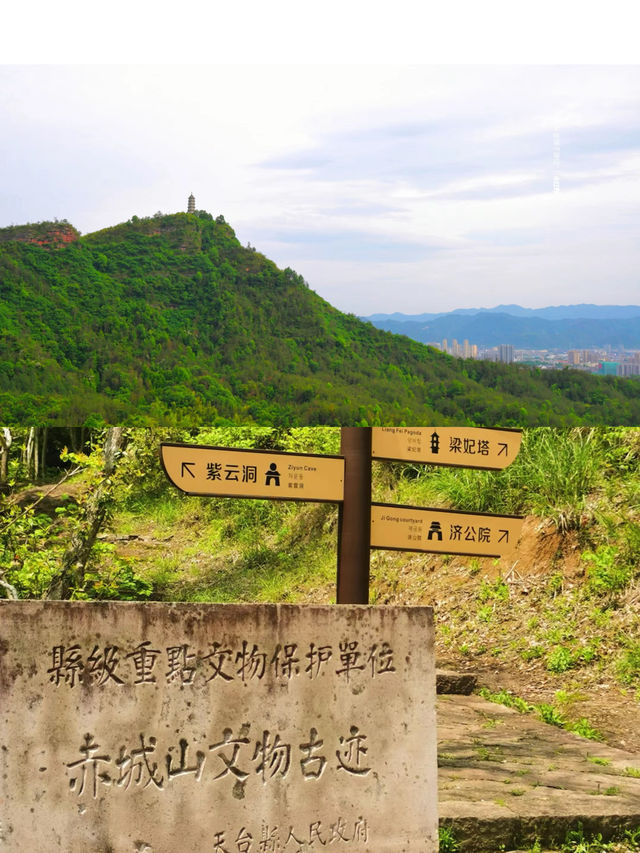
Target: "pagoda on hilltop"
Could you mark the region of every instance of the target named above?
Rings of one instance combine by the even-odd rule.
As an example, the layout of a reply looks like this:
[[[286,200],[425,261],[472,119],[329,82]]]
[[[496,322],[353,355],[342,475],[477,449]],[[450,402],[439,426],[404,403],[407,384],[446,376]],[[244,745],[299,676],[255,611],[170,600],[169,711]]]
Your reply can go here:
[[[193,194],[189,194],[191,195],[188,198],[188,206],[187,213],[195,213],[195,198]]]

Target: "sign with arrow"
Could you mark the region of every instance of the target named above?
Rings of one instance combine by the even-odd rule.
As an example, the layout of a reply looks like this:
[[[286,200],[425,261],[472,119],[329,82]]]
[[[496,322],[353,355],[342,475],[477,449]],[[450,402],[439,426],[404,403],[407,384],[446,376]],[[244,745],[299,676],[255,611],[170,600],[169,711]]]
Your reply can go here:
[[[195,495],[246,498],[257,498],[327,502],[342,502],[344,494],[344,458],[335,456],[298,454],[270,451],[235,449],[166,443],[161,445],[161,459],[167,477],[173,484],[184,492]]]
[[[522,435],[520,430],[461,427],[374,427],[372,431],[372,457],[376,458],[459,467],[498,470],[505,468],[516,458],[520,448]]]
[[[373,503],[371,507],[371,547],[381,549],[498,557],[508,556],[515,548],[521,532],[523,518],[514,516],[500,516],[482,513],[466,513],[458,511]]]

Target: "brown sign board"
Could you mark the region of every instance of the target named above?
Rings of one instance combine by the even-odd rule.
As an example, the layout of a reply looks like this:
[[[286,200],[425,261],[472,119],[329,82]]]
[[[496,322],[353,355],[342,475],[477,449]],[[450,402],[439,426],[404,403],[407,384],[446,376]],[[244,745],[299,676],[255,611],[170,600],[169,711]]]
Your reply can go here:
[[[371,548],[496,557],[508,556],[513,552],[520,536],[523,518],[513,516],[500,516],[482,513],[467,513],[451,510],[412,507],[374,503],[371,508]]]
[[[396,460],[460,467],[498,470],[507,467],[516,457],[520,448],[522,433],[517,430],[486,428],[455,427],[374,427],[372,431],[372,458]]]
[[[166,603],[2,601],[0,608],[0,849],[12,853],[39,850],[55,853],[162,853],[187,849],[220,853],[293,853],[316,850],[437,852],[438,843],[433,612],[427,607],[164,604]]]
[[[166,475],[172,483],[184,492],[194,495],[245,498],[257,498],[327,502],[339,502],[343,500],[344,488],[344,459],[335,456],[295,454],[272,451],[250,450],[163,443],[161,447],[161,458]]]

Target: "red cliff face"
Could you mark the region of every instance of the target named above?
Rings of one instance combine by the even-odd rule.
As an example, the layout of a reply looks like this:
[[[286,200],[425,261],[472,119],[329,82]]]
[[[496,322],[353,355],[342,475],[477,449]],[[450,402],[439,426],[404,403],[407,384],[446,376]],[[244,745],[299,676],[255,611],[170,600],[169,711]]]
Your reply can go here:
[[[78,240],[79,234],[73,226],[69,225],[59,225],[51,228],[46,234],[36,236],[26,241],[41,245],[47,245],[52,246],[65,245]]]
[[[70,224],[66,222],[43,222],[41,223],[21,225],[0,229],[0,243],[14,241],[30,243],[51,248],[59,248],[79,240],[80,233]]]

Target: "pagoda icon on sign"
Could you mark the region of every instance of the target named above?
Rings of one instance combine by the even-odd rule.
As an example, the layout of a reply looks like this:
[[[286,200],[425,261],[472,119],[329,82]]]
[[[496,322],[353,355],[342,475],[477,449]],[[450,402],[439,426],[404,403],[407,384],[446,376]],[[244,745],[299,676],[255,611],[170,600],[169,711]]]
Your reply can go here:
[[[437,432],[435,430],[431,435],[431,451],[434,455],[439,453],[439,448],[440,438]]]

